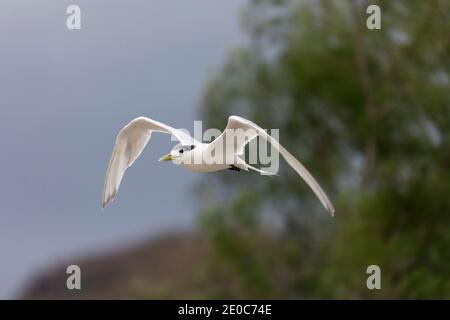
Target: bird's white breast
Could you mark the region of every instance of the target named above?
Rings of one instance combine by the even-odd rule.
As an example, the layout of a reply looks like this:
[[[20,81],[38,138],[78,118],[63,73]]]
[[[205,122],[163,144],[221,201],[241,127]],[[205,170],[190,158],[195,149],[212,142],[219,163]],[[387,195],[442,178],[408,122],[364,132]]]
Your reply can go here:
[[[208,144],[203,143],[198,145],[191,151],[184,156],[183,157],[180,165],[184,168],[190,171],[199,172],[211,172],[223,170],[229,168],[230,164],[225,163],[225,161],[221,160],[215,162],[210,159],[205,153],[206,148]]]

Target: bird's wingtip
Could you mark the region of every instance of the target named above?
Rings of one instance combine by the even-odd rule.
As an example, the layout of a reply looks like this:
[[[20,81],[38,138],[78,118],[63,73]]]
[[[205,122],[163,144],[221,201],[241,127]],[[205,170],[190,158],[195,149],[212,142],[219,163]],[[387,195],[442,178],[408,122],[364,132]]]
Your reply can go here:
[[[335,209],[333,207],[329,207],[331,208],[328,208],[329,214],[330,212],[331,217],[334,217],[335,213]]]
[[[110,199],[102,199],[101,204],[101,209],[103,210],[108,206],[111,201]]]

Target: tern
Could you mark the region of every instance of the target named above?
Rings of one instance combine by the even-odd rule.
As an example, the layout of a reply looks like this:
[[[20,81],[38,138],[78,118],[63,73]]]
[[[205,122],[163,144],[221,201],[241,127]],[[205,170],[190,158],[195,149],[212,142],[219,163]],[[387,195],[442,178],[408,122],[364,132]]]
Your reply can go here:
[[[180,143],[173,148],[169,153],[161,157],[158,161],[170,161],[183,167],[188,170],[196,172],[213,172],[228,169],[238,171],[243,170],[248,171],[249,169],[257,171],[263,174],[272,174],[249,165],[242,158],[246,145],[257,136],[269,142],[274,148],[310,187],[327,211],[333,216],[335,211],[334,207],[326,194],[315,179],[303,165],[275,139],[263,129],[251,121],[239,116],[230,116],[226,128],[216,139],[209,143],[203,143],[195,139],[181,130],[146,117],[139,117],[133,120],[120,130],[117,136],[114,148],[108,166],[104,183],[101,205],[103,209],[115,198],[126,169],[131,166],[140,155],[148,142],[153,132],[158,132],[170,134],[176,138]],[[213,155],[218,158],[225,161],[205,161]],[[230,139],[229,132],[233,132],[235,136]]]

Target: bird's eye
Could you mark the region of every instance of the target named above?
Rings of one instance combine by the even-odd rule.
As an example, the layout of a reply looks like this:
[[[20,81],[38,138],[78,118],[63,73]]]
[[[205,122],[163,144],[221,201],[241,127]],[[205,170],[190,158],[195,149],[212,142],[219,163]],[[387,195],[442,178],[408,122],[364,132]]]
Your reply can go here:
[[[182,153],[181,154],[185,151],[182,149],[178,151],[180,152],[178,153]]]
[[[190,148],[190,150],[193,150],[195,147],[195,145],[191,145]]]

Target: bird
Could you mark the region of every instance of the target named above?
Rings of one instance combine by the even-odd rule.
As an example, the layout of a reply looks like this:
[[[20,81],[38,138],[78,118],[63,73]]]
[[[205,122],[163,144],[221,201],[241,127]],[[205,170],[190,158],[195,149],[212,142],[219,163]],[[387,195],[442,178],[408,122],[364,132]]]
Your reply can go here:
[[[253,170],[265,175],[274,174],[256,168],[245,162],[242,158],[247,144],[257,137],[261,138],[269,142],[274,148],[309,186],[330,215],[334,216],[335,210],[329,198],[309,171],[288,151],[274,138],[258,125],[251,121],[239,116],[233,115],[228,118],[227,126],[224,131],[215,139],[209,143],[202,143],[183,131],[144,116],[137,117],[120,130],[116,138],[115,145],[107,168],[100,207],[104,208],[115,199],[125,172],[135,161],[140,155],[154,132],[170,134],[180,142],[167,154],[161,157],[158,161],[170,161],[188,170],[196,172],[214,172],[223,170],[246,171]],[[226,158],[226,161],[209,161],[210,156],[217,157],[214,159]],[[235,131],[236,139],[228,134]]]

